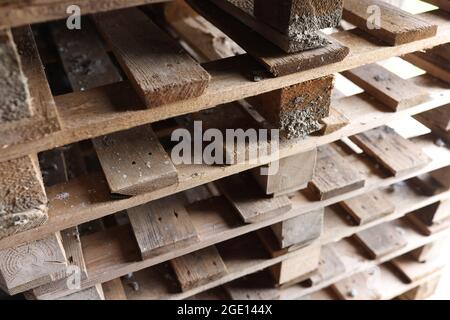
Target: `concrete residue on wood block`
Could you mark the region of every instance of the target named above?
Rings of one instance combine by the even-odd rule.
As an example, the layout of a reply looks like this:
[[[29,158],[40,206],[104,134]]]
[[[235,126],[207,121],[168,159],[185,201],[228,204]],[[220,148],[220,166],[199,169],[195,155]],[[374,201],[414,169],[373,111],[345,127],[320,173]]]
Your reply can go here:
[[[31,100],[26,78],[23,73],[21,63],[18,54],[17,48],[14,42],[10,30],[0,31],[0,124],[8,122],[15,121],[32,116],[33,112],[31,106]]]
[[[0,163],[0,239],[38,226],[44,223],[47,219],[47,199],[38,167],[36,156],[27,156],[25,157]]]

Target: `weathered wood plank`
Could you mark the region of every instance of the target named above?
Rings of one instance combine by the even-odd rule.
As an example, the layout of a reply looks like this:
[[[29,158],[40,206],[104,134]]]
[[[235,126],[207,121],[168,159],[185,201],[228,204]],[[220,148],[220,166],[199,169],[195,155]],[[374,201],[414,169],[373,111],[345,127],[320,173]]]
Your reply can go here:
[[[382,103],[386,105],[395,111],[405,109],[425,102],[430,99],[428,93],[409,81],[403,79],[377,64],[372,64],[360,67],[345,72],[342,74]]]
[[[101,300],[105,300],[105,299],[103,291],[101,284],[98,284],[94,286],[77,292],[57,299],[55,300],[66,300],[75,301],[79,300],[80,301]]]
[[[114,193],[129,195],[135,195],[152,191],[178,183],[178,174],[171,160],[159,141],[151,127],[151,125],[139,127],[97,138],[92,140],[110,189]]]
[[[430,158],[419,148],[415,146],[412,142],[402,137],[391,128],[386,126],[384,126],[351,137],[350,139],[355,143],[366,153],[373,158],[392,174],[396,176],[398,175],[407,173],[424,166],[430,162]]]
[[[321,248],[321,253],[318,270],[312,274],[308,280],[312,286],[315,286],[322,282],[328,281],[338,275],[345,273],[345,266],[336,252],[332,245],[326,245]]]
[[[359,225],[363,225],[371,222],[377,219],[381,218],[394,212],[396,206],[392,203],[379,190],[375,190],[375,191],[367,193],[344,201],[339,204],[347,211],[355,221]]]
[[[332,289],[341,299],[346,300],[380,300],[382,297],[382,289],[376,281],[377,273],[372,270],[369,271],[358,273],[346,279],[340,281],[332,285]]]
[[[116,278],[116,279],[103,283],[102,285],[103,293],[104,291],[105,300],[122,301],[127,299],[124,288],[122,282],[121,278]]]
[[[432,259],[426,262],[422,263],[418,262],[410,255],[407,254],[396,258],[391,261],[391,263],[395,268],[402,276],[406,280],[410,283],[415,282],[441,269],[445,266],[445,259],[442,258],[442,256],[437,259]]]
[[[436,291],[441,279],[441,278],[440,274],[434,278],[430,280],[429,280],[417,287],[405,293],[398,297],[399,299],[404,300],[424,300],[432,296]]]
[[[330,111],[328,116],[319,120],[319,122],[322,126],[321,130],[321,134],[325,135],[333,133],[347,126],[350,122],[350,120],[341,112],[335,107],[331,106]]]
[[[446,199],[448,200],[443,200],[421,209],[415,212],[415,216],[424,223],[429,226],[431,226],[435,223],[438,223],[450,217],[450,199]]]
[[[359,28],[373,35],[382,41],[394,46],[403,44],[434,36],[437,31],[437,26],[429,23],[392,5],[381,0],[344,0],[344,10],[343,15],[344,19],[355,25]],[[379,22],[374,18],[380,18]],[[378,12],[377,7],[380,11]]]
[[[401,230],[396,229],[392,224],[385,223],[357,233],[356,232],[355,237],[364,248],[369,256],[373,259],[377,259],[393,252],[407,245],[407,241],[406,240],[401,233]]]
[[[170,261],[172,267],[176,275],[182,291],[186,291],[205,284],[211,281],[213,281],[223,276],[227,273],[227,269],[220,255],[215,246],[211,246],[206,248],[178,258],[174,259]]]
[[[450,105],[446,105],[420,114],[420,117],[423,118],[432,123],[441,129],[445,131],[450,131]]]
[[[110,45],[119,62],[129,78],[136,91],[148,107],[154,107],[164,104],[200,96],[208,85],[211,76],[196,62],[172,39],[160,29],[142,12],[135,8],[105,13],[96,15],[94,20],[102,35]]]
[[[160,199],[134,208],[128,209],[128,215],[143,259],[147,259],[158,254],[159,251],[165,250],[169,247],[174,247],[196,242],[199,240],[194,226],[185,208],[182,200],[176,195]]]

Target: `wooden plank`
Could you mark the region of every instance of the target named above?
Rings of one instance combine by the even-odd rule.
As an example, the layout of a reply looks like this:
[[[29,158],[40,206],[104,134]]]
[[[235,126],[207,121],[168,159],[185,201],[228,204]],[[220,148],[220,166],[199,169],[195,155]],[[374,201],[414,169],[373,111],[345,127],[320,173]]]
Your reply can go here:
[[[443,168],[430,172],[430,175],[444,187],[448,189],[450,189],[450,166],[448,166]]]
[[[42,179],[36,154],[0,163],[0,239],[40,226],[47,221],[48,215],[47,198]]]
[[[329,76],[320,78],[284,88],[247,99],[265,119],[278,128],[289,138],[294,138],[303,137],[320,129],[320,120],[328,116],[330,108],[334,76]]]
[[[441,253],[446,251],[449,247],[449,238],[443,238],[426,245],[415,250],[409,254],[417,261],[422,263],[430,260],[434,260],[439,258],[443,254]]]
[[[34,113],[31,101],[27,80],[23,72],[21,63],[16,45],[14,42],[11,31],[12,30],[0,30],[0,50],[2,54],[0,57],[0,124],[12,122],[23,119],[29,118]]]
[[[349,54],[349,49],[343,46],[335,40],[329,38],[330,44],[326,47],[310,50],[288,55],[280,49],[254,32],[234,17],[224,12],[210,2],[198,0],[189,0],[188,3],[192,5],[194,9],[201,13],[203,16],[220,29],[251,55],[260,62],[275,76],[282,76],[342,61]]]
[[[319,120],[320,124],[322,125],[321,134],[326,135],[333,133],[347,126],[350,122],[350,120],[341,112],[334,107],[330,107],[330,112],[328,116]]]
[[[255,223],[270,216],[276,216],[288,212],[292,206],[287,196],[282,196],[274,198],[265,196],[260,190],[255,182],[249,177],[245,175],[234,175],[218,181],[217,184],[220,190],[227,198],[239,214],[245,223]],[[243,190],[247,191],[244,193],[241,191]]]
[[[172,267],[176,275],[182,291],[186,291],[205,284],[211,281],[217,280],[218,278],[222,277],[227,273],[227,269],[220,255],[215,246],[211,246],[206,248],[178,258],[174,259],[170,261]]]
[[[94,286],[66,296],[56,299],[57,300],[66,300],[75,301],[80,300],[80,301],[101,300],[105,300],[105,299],[102,287],[100,284],[98,284]]]
[[[420,16],[439,25],[438,35],[432,38],[396,47],[388,47],[364,38],[356,32],[347,31],[335,33],[333,37],[352,49],[352,55],[348,56],[344,61],[283,77],[266,79],[256,82],[249,80],[248,75],[256,70],[260,70],[247,55],[240,56],[209,64],[204,66],[213,77],[210,85],[202,96],[188,101],[182,101],[146,110],[127,81],[121,83],[83,92],[67,94],[56,98],[59,110],[66,127],[61,132],[50,134],[41,138],[31,135],[31,140],[20,139],[7,145],[3,144],[0,156],[0,161],[16,158],[34,152],[38,152],[59,146],[99,136],[172,117],[197,111],[221,104],[245,98],[284,87],[366,64],[430,47],[450,41],[450,21],[443,12],[430,12]],[[410,110],[410,114],[425,111],[448,102],[444,95],[426,104]],[[426,81],[418,83],[429,90],[446,89],[435,82]],[[419,77],[410,81],[424,80],[428,77]],[[388,115],[393,118],[399,115]],[[370,126],[367,122],[365,127]],[[355,99],[349,98],[346,101]]]
[[[392,203],[379,190],[377,190],[343,201],[340,204],[355,221],[358,225],[362,225],[367,224],[373,221],[381,218],[394,212],[396,206]]]
[[[122,281],[119,277],[115,279],[104,283],[102,285],[103,293],[104,291],[105,300],[109,300],[118,301],[127,300],[127,299],[123,286]]]
[[[391,263],[394,267],[402,276],[406,280],[410,283],[415,282],[427,276],[436,272],[441,269],[445,266],[445,260],[442,256],[438,259],[433,259],[423,263],[418,262],[414,258],[409,255],[403,255],[392,260]]]
[[[206,88],[211,76],[196,62],[173,40],[160,29],[142,12],[135,8],[105,13],[96,15],[94,20],[102,35],[110,45],[116,57],[130,80],[136,91],[148,108],[200,96]]]
[[[286,248],[294,245],[303,246],[318,238],[322,235],[324,215],[324,209],[319,209],[314,211],[306,213],[271,226],[272,229],[278,241],[280,248]]]
[[[446,105],[448,106],[443,106],[420,114],[420,117],[423,118],[432,123],[441,129],[445,131],[450,131],[450,105]]]
[[[415,212],[415,216],[425,224],[431,227],[434,223],[438,223],[450,217],[450,199],[446,199],[435,203],[431,205],[421,209]]]
[[[381,292],[382,288],[376,282],[377,272],[373,270],[369,271],[358,273],[346,279],[340,281],[332,285],[333,291],[338,295],[340,299],[347,300],[381,300],[382,296]]]
[[[377,99],[382,103],[386,105],[395,111],[404,109],[426,102],[429,98],[428,93],[417,86],[403,79],[377,64],[372,64],[360,67],[344,72],[343,75]]]
[[[343,15],[344,19],[355,25],[366,32],[389,44],[394,46],[416,41],[422,39],[431,37],[435,35],[437,31],[437,26],[427,22],[414,15],[408,13],[395,6],[380,0],[344,0],[344,11]],[[380,14],[379,21],[374,21],[374,14]],[[373,6],[377,6],[381,12],[374,11]],[[403,18],[398,19],[399,15]]]
[[[128,209],[128,214],[141,254],[143,260],[147,259],[156,255],[161,251],[170,247],[174,248],[199,241],[197,232],[180,198],[176,195],[174,195],[133,208]]]
[[[58,112],[50,90],[33,36],[32,31],[30,27],[23,27],[12,30],[12,34],[19,54],[24,77],[27,82],[29,90],[29,100],[32,104],[32,108],[33,112],[25,119],[2,124],[0,128],[0,145],[10,145],[18,142],[33,141],[45,137],[50,134],[59,131],[61,128]],[[19,88],[19,83],[16,87]]]
[[[450,3],[446,0],[424,0],[424,1],[434,5],[448,12],[450,12]]]
[[[317,31],[322,29],[335,27],[339,25],[342,16],[343,4],[343,0],[313,0],[306,3],[296,0],[254,0],[254,14],[257,18],[284,33],[292,36],[296,36],[300,33]]]
[[[94,27],[87,18],[82,18],[82,23],[83,27],[79,30],[69,30],[64,22],[56,22],[51,24],[50,30],[55,43],[58,49],[58,53],[72,88],[75,91],[81,91],[113,83],[123,81],[119,72],[113,64],[104,47]]]
[[[312,286],[316,286],[322,282],[325,282],[341,274],[345,273],[345,266],[336,252],[333,247],[333,245],[326,245],[321,247],[321,254],[319,262],[319,266],[317,270],[309,277],[308,282],[310,282]]]
[[[234,281],[225,285],[224,288],[227,293],[232,300],[270,300],[275,298],[273,297],[278,295],[278,290],[273,287],[273,283],[267,273],[259,272],[250,278],[242,278]]]
[[[69,0],[47,0],[44,2],[37,0],[28,1],[26,0],[19,0],[10,2],[3,3],[0,9],[0,29],[11,26],[14,27],[22,25],[61,19],[68,17],[67,8],[74,3]],[[152,3],[164,2],[166,0],[121,0],[112,2],[108,0],[100,0],[96,1],[88,0],[79,0],[76,4],[80,9],[81,14],[87,14],[118,9]]]
[[[368,255],[373,259],[377,259],[381,257],[389,254],[407,245],[407,240],[401,235],[401,230],[397,229],[390,224],[382,224],[360,232],[356,233],[355,237],[361,244],[367,252]]]
[[[318,149],[318,158],[314,175],[312,180],[309,184],[309,188],[318,196],[320,200],[325,200],[347,192],[349,192],[363,187],[365,183],[364,178],[356,171],[351,167],[347,161],[329,146],[324,146],[319,148]]]
[[[6,249],[0,251],[0,287],[6,292],[13,295],[52,281],[54,279],[52,275],[60,272],[66,270],[66,258],[59,235],[54,234],[41,240],[18,246],[14,248]]]
[[[441,80],[447,83],[450,83],[450,71],[448,67],[448,62],[443,64],[437,65],[435,60],[429,60],[430,53],[423,53],[415,52],[417,53],[406,54],[403,59],[424,70],[429,74],[436,78]]]
[[[97,138],[92,140],[110,189],[112,193],[128,195],[135,195],[160,189],[178,183],[178,175],[176,170],[168,155],[160,143],[150,125],[139,127]]]
[[[400,296],[399,295],[399,299],[404,300],[424,300],[432,296],[436,291],[441,279],[441,278],[440,274],[434,278],[425,282],[419,286],[413,289],[408,291]]]
[[[273,194],[274,196],[278,196],[302,189],[306,187],[309,181],[311,181],[316,165],[317,153],[317,149],[313,149],[313,150],[286,158],[281,159],[276,163],[272,163],[264,167],[266,171],[272,173],[277,167],[276,173],[263,176],[261,167],[251,170],[252,175],[266,194]]]
[[[402,137],[391,128],[386,126],[384,126],[354,136],[349,138],[355,143],[366,153],[373,158],[392,174],[395,175],[403,174],[424,166],[431,161],[429,157],[423,153],[421,149],[416,147],[412,142]]]

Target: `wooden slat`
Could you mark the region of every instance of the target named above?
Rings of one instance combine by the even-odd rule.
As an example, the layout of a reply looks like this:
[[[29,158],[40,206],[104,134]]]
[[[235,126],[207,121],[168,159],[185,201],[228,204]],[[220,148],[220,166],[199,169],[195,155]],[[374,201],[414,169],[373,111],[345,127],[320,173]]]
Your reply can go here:
[[[224,276],[227,272],[227,269],[220,255],[215,246],[211,246],[206,248],[178,258],[174,259],[170,261],[172,267],[176,275],[182,291],[186,291],[205,284]]]
[[[402,58],[407,61],[424,70],[429,74],[436,78],[441,80],[447,83],[450,83],[450,67],[448,67],[448,62],[441,64],[436,64],[436,60],[430,60],[429,53],[423,53],[417,52],[415,53],[407,54]]]
[[[66,259],[59,235],[54,234],[41,240],[18,246],[14,248],[1,250],[0,253],[0,285],[2,289],[12,295],[22,292],[54,280],[52,275],[65,270],[66,266]]]
[[[225,290],[232,300],[267,300],[274,299],[274,295],[276,298],[278,291],[274,288],[268,290],[265,288],[272,286],[273,288],[273,284],[270,280],[270,278],[267,273],[263,272],[259,272],[250,278],[243,278],[230,283],[224,286]]]
[[[189,0],[188,3],[190,4],[206,18],[234,40],[251,55],[263,64],[273,75],[278,76],[288,75],[297,72],[342,61],[349,54],[349,49],[333,39],[330,38],[331,44],[325,47],[301,52],[294,54],[287,54],[277,47],[254,32],[234,17],[224,12],[210,2],[198,0]]]
[[[445,238],[438,240],[426,245],[411,252],[410,255],[417,261],[422,263],[431,260],[435,260],[442,256],[442,253],[447,251],[449,247],[450,241],[449,243],[449,238]]]
[[[357,68],[344,72],[343,75],[345,76],[357,85],[384,104],[390,107],[395,111],[403,109],[426,102],[429,98],[428,93],[415,85],[403,79],[377,64],[372,64]]]
[[[321,134],[325,135],[330,134],[343,128],[349,124],[349,119],[342,113],[334,107],[330,107],[330,112],[328,116],[319,120],[320,124],[323,126],[321,130]]]
[[[128,215],[143,259],[147,259],[158,254],[159,251],[165,250],[169,247],[177,248],[176,246],[186,245],[198,241],[198,236],[194,226],[182,202],[176,194],[175,196],[171,196],[136,207],[128,210]]]
[[[99,300],[105,300],[105,299],[102,287],[100,284],[98,284],[94,286],[66,296],[59,298],[55,300],[67,300],[74,301],[78,300],[82,301]]]
[[[391,253],[407,245],[406,239],[402,236],[401,231],[392,226],[392,224],[382,224],[360,232],[356,233],[356,238],[364,247],[371,258],[376,259]]]
[[[439,275],[423,283],[419,286],[411,290],[406,292],[400,296],[399,295],[399,299],[404,300],[424,300],[430,297],[435,293],[437,289],[441,279],[441,275]]]
[[[347,213],[351,215],[358,225],[363,225],[371,222],[384,216],[391,214],[395,209],[395,205],[388,200],[380,191],[376,190],[375,191],[368,193],[362,195],[354,198],[349,199],[340,203],[342,207],[346,208]]]
[[[437,31],[437,26],[429,23],[392,5],[381,0],[344,0],[344,19],[350,22],[365,31],[375,36],[380,40],[392,45],[398,45],[407,43],[434,36]],[[381,25],[378,26],[375,18],[380,18]],[[375,8],[379,8],[379,13]]]
[[[288,212],[292,206],[287,196],[283,196],[272,198],[265,196],[259,189],[255,182],[250,177],[242,175],[235,175],[218,181],[218,185],[221,191],[227,198],[239,214],[245,223],[254,223],[267,218],[267,216],[276,216]],[[245,193],[241,191],[245,189]]]
[[[136,91],[148,107],[153,107],[181,100],[198,97],[203,93],[209,82],[210,76],[201,66],[185,53],[180,46],[160,29],[142,12],[134,8],[99,14],[94,19],[103,36],[111,46],[119,62],[129,78]]]
[[[127,299],[123,286],[122,282],[120,278],[116,278],[116,279],[103,283],[102,285],[103,293],[104,291],[105,300],[127,300]]]
[[[363,187],[365,183],[364,178],[355,169],[351,167],[347,161],[329,146],[325,146],[318,149],[318,158],[314,175],[312,180],[309,184],[309,186],[320,200],[325,200]]]
[[[381,289],[377,283],[377,277],[378,275],[376,271],[372,270],[373,271],[369,271],[358,273],[346,279],[340,281],[332,285],[332,290],[338,295],[340,299],[347,300],[380,300],[382,297]]]
[[[417,281],[441,269],[445,266],[445,260],[442,256],[437,259],[433,259],[428,261],[424,263],[417,262],[411,255],[407,254],[394,259],[391,262],[394,267],[401,273],[402,277],[410,283]]]
[[[20,57],[23,73],[28,85],[30,98],[33,112],[30,117],[21,121],[16,121],[6,124],[2,124],[0,131],[0,145],[7,145],[14,144],[18,142],[33,141],[47,136],[60,130],[61,126],[57,109],[46,78],[45,74],[33,36],[32,31],[30,27],[22,27],[13,30],[12,33]],[[27,154],[31,151],[28,150]]]
[[[66,128],[58,133],[50,134],[42,138],[36,138],[36,134],[29,136],[33,139],[24,139],[20,136],[6,146],[4,142],[0,161],[19,157],[30,153],[44,150],[125,129],[208,108],[212,106],[245,98],[330,74],[381,60],[434,46],[450,41],[450,35],[448,31],[450,27],[450,20],[443,12],[433,12],[420,15],[423,19],[439,24],[438,36],[397,47],[388,47],[364,38],[356,32],[341,32],[333,34],[334,38],[338,39],[345,45],[351,48],[352,52],[344,61],[283,77],[266,79],[257,83],[248,79],[248,74],[252,74],[253,70],[260,70],[246,55],[210,64],[204,66],[212,76],[212,82],[203,95],[198,98],[144,110],[143,105],[130,87],[128,82],[103,87],[85,92],[68,94],[56,98],[57,104]],[[432,103],[423,105],[418,109],[425,111],[436,106],[436,100]],[[448,102],[443,96],[439,106]],[[439,86],[435,83],[429,83],[428,88]]]
[[[311,284],[313,286],[329,280],[340,274],[345,273],[345,267],[339,256],[331,245],[326,245],[321,248],[321,255],[317,271],[312,274],[308,280]]]
[[[178,177],[177,172],[170,158],[160,143],[151,126],[147,125],[93,139],[93,143],[109,186],[112,193],[132,195],[154,191],[178,183]]]
[[[430,158],[423,153],[421,149],[417,147],[410,141],[402,137],[391,128],[386,126],[383,126],[351,137],[351,140],[355,143],[369,155],[382,165],[392,174],[395,175],[403,174],[424,166],[430,162]]]
[[[69,79],[71,86],[74,91],[81,91],[113,83],[123,81],[119,72],[113,64],[104,47],[95,29],[87,18],[83,18],[82,23],[83,27],[79,30],[69,30],[64,22],[56,22],[51,25],[50,29],[65,71]]]
[[[8,30],[0,30],[0,50],[2,53],[0,57],[0,123],[1,125],[19,120],[28,118],[33,115],[34,111],[32,105],[27,80],[24,76],[21,63],[17,49],[12,36],[11,30],[7,29]]]
[[[434,5],[442,9],[448,11],[446,12],[450,12],[450,3],[446,0],[424,0],[424,1]]]
[[[446,105],[448,106],[443,106],[439,108],[437,108],[421,114],[420,115],[421,118],[424,118],[440,128],[441,129],[446,131],[450,131],[450,105]]]

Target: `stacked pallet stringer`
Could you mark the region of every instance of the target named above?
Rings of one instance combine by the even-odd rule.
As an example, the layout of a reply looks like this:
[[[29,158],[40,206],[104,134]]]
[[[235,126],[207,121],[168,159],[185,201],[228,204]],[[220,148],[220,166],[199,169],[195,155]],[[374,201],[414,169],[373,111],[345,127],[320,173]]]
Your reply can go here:
[[[450,156],[448,145],[450,94],[441,61],[447,59],[450,25],[445,8],[416,16],[405,13],[400,28],[409,32],[399,34],[396,28],[371,33],[362,22],[365,1],[345,1],[344,18],[361,29],[334,32],[324,37],[336,41],[328,46],[331,56],[314,47],[312,51],[284,52],[298,49],[289,31],[270,21],[264,10],[275,4],[255,0],[254,11],[247,12],[239,1],[215,0],[210,2],[188,1],[199,13],[177,0],[161,6],[133,7],[158,1],[113,2],[119,7],[97,6],[87,0],[81,30],[67,31],[64,21],[46,22],[63,17],[57,6],[38,17],[18,6],[0,8],[3,26],[14,29],[1,39],[12,53],[19,113],[1,114],[1,146],[2,202],[14,191],[13,203],[25,203],[18,210],[1,205],[15,229],[6,224],[8,231],[0,240],[0,286],[10,294],[25,293],[29,299],[184,299],[188,298],[275,299],[321,298],[360,299],[420,299],[430,294],[444,265],[436,255],[447,236]],[[224,147],[224,157],[235,163],[224,165],[174,163],[170,155],[175,147],[170,135],[178,128],[190,133],[195,121],[201,121],[205,129],[278,128],[282,130],[279,150],[249,161],[253,152],[267,146],[256,142],[245,143],[242,154]],[[402,55],[429,73],[408,79],[403,79],[375,62]],[[339,73],[361,88],[360,94],[346,96],[332,88],[333,74]],[[431,129],[432,133],[402,132],[397,122],[405,119],[419,128],[416,119]],[[39,266],[24,270],[20,259],[35,259]],[[31,196],[12,187],[34,185]],[[392,291],[373,287],[374,277]],[[279,168],[276,175],[266,176],[260,172]],[[386,5],[393,16],[399,9]],[[46,21],[31,28],[22,25]],[[425,53],[417,52],[439,46]]]

